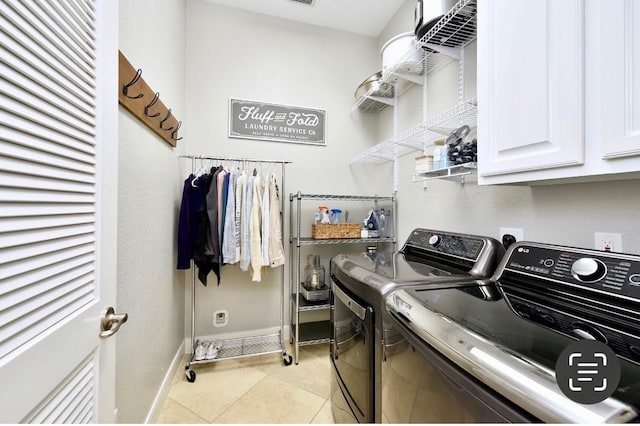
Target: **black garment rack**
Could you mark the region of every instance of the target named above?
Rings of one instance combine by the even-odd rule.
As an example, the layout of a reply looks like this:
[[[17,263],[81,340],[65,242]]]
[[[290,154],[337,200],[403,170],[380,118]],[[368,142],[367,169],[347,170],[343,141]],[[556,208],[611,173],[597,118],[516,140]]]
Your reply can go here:
[[[292,362],[292,356],[286,353],[284,341],[284,321],[285,297],[284,280],[281,286],[280,330],[278,334],[263,335],[232,339],[220,340],[220,347],[216,357],[212,359],[195,360],[197,343],[195,333],[196,285],[196,275],[195,266],[192,259],[191,264],[191,353],[185,367],[185,374],[189,382],[194,382],[197,374],[191,369],[191,365],[209,363],[227,359],[241,358],[272,353],[282,353],[283,361],[288,367]],[[281,206],[282,236],[284,241],[284,223],[285,201],[283,196],[285,189],[285,167],[290,161],[225,157],[217,157],[197,155],[180,155],[179,159],[191,159],[192,174],[195,170],[199,159],[202,164],[206,161],[215,161],[241,163],[244,170],[249,165],[277,164],[281,165],[281,175],[282,179],[280,193]]]

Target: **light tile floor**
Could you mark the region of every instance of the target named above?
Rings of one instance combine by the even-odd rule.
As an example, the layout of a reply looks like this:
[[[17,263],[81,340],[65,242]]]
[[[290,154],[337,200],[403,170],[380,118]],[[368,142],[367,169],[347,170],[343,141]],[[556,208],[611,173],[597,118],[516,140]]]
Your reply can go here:
[[[284,366],[281,354],[262,355],[236,360],[227,360],[192,366],[197,375],[195,383],[188,383],[182,367],[176,374],[168,396],[157,419],[158,423],[333,423],[330,401],[330,381],[331,375],[328,343],[320,345],[300,347],[299,365]],[[287,348],[288,355],[293,353]]]

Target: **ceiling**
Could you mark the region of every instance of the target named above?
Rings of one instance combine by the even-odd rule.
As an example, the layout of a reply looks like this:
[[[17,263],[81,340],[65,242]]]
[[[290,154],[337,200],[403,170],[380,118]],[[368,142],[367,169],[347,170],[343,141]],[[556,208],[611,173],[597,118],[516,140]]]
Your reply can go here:
[[[362,35],[377,37],[381,32],[405,0],[315,0],[311,6],[291,0],[205,0],[211,3],[242,9],[254,12],[333,29],[341,30]]]

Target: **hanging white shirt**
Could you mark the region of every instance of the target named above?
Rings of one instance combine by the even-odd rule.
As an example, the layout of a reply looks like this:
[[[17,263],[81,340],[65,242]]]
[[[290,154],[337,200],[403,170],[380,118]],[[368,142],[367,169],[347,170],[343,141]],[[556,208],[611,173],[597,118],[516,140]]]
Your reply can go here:
[[[268,177],[264,182],[264,189],[262,201],[262,218],[261,222],[262,230],[262,266],[270,266],[269,257],[269,249],[270,227],[269,209],[270,210],[269,182]]]
[[[262,198],[263,192],[262,177],[256,176],[253,182],[253,192],[250,219],[250,232],[249,236],[250,254],[250,264],[252,275],[252,281],[259,282],[261,281],[262,256],[261,227]]]
[[[269,247],[269,254],[270,264],[272,268],[284,265],[285,259],[284,250],[282,240],[282,220],[280,206],[280,200],[278,188],[275,177],[272,175],[269,183],[270,205],[270,211],[269,218],[270,224]]]
[[[237,262],[236,253],[236,243],[235,220],[236,211],[235,206],[235,188],[238,176],[230,170],[228,174],[229,177],[225,212],[223,212],[224,216],[224,225],[222,245],[222,259],[225,264],[233,264]]]
[[[250,244],[250,231],[251,213],[253,198],[253,184],[256,177],[248,176],[245,184],[243,187],[243,207],[241,243],[241,258],[240,267],[242,271],[247,271],[249,267],[251,257]]]
[[[234,218],[235,225],[235,232],[236,236],[235,239],[236,261],[240,261],[241,257],[241,227],[242,221],[241,221],[243,205],[243,193],[246,200],[246,175],[244,171],[237,177],[235,185],[235,220]]]

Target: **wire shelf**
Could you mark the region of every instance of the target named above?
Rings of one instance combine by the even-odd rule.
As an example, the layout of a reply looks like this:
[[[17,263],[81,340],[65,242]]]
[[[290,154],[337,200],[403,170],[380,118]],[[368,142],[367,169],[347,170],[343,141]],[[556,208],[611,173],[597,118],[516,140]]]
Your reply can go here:
[[[454,130],[463,125],[468,125],[471,127],[477,127],[477,102],[476,98],[471,98],[440,114],[429,119],[426,124],[429,131],[443,135],[448,135]]]
[[[353,106],[352,111],[359,110],[366,112],[377,113],[391,103],[394,97],[400,95],[415,84],[423,84],[424,74],[428,75],[443,68],[452,61],[460,59],[460,50],[476,37],[477,29],[477,7],[476,0],[460,0],[455,6],[404,55],[393,65],[383,70],[381,79],[363,95],[358,98]],[[422,56],[422,60],[415,61],[416,56]]]
[[[423,151],[437,139],[450,134],[454,130],[463,125],[477,127],[477,99],[472,98],[442,113],[427,120],[427,122],[405,130],[396,137],[384,141],[355,156],[350,163],[367,162],[380,162],[393,161],[396,157],[400,157],[411,151]]]
[[[300,238],[299,245],[321,245],[344,244],[348,244],[367,243],[371,244],[376,243],[390,242],[394,242],[394,238],[390,237],[378,237],[364,238],[342,239],[316,239],[305,237],[307,238]]]
[[[299,323],[299,336],[295,336],[298,342],[299,346],[314,345],[322,343],[329,342],[329,338],[331,326],[330,321],[320,321],[316,322]],[[295,334],[295,327],[293,327],[291,331]]]
[[[456,3],[452,9],[425,34],[420,41],[421,45],[429,47],[428,44],[453,48],[459,48],[464,46],[476,37],[477,27],[477,0],[463,0]]]
[[[280,334],[271,334],[273,335],[257,336],[243,338],[220,340],[212,339],[220,344],[220,348],[218,351],[217,356],[213,359],[196,360],[195,358],[191,360],[190,364],[203,364],[228,359],[240,358],[263,354],[277,353],[283,351]]]
[[[299,311],[325,310],[330,308],[330,303],[327,301],[309,301],[305,300],[301,293],[299,296]],[[291,298],[292,296],[292,301],[296,301],[295,300],[297,293],[292,293]]]
[[[422,182],[434,179],[444,179],[464,182],[465,177],[469,176],[476,175],[477,171],[477,163],[471,162],[440,169],[432,170],[427,172],[419,173],[413,176],[413,182]]]
[[[387,104],[379,100],[374,97],[365,95],[359,98],[358,102],[355,107],[361,111],[368,113],[377,113],[383,109],[386,108]],[[388,99],[393,99],[392,97]]]
[[[346,195],[324,194],[301,194],[290,193],[290,201],[299,197],[302,200],[332,200],[355,201],[393,201],[393,197],[384,197],[375,195],[371,196]]]

